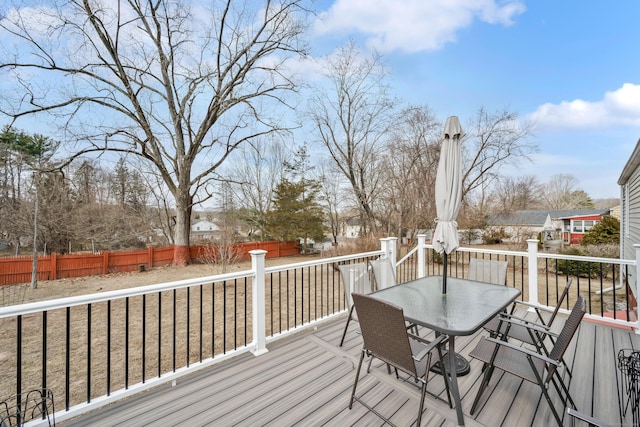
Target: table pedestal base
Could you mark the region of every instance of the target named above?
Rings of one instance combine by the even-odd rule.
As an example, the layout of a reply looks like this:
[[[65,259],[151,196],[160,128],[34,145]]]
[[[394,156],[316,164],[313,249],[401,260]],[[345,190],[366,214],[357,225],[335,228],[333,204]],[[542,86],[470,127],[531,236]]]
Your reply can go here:
[[[465,359],[461,354],[455,353],[455,364],[456,372],[457,376],[463,376],[467,375],[470,371],[470,366],[469,361]],[[445,351],[443,357],[445,368],[448,372],[450,370],[449,363],[449,358],[447,353]],[[431,371],[437,374],[441,374],[440,361],[438,361],[431,369]]]

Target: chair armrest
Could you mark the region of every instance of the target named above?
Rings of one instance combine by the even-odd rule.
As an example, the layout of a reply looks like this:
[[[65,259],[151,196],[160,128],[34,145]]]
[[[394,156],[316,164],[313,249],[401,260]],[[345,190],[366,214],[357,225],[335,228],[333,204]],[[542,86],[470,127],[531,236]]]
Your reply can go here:
[[[482,338],[488,341],[514,350],[525,354],[531,357],[542,360],[547,363],[560,367],[561,363],[536,352],[530,350],[526,348],[520,346],[514,345],[508,342],[503,341],[488,337]]]
[[[513,304],[517,304],[532,308],[538,308],[539,306],[535,304],[530,303],[526,301],[523,301],[517,300],[513,302],[515,303]]]
[[[556,338],[559,336],[557,334],[551,331],[547,327],[542,327],[535,323],[524,323],[519,319],[516,318],[515,320],[510,318],[501,318],[500,321],[504,323],[508,323],[520,326],[542,334],[550,336]]]
[[[449,337],[445,335],[440,335],[434,340],[430,342],[420,337],[418,337],[412,334],[409,334],[410,337],[426,344],[429,344],[421,352],[413,356],[414,361],[420,361],[429,353],[435,348],[441,344],[445,340]]]
[[[546,325],[542,324],[541,323],[529,320],[513,315],[505,313],[500,313],[500,317],[507,319],[511,319],[519,321],[519,322],[537,326],[537,327],[542,328],[543,328],[547,330],[551,329]]]
[[[609,424],[580,412],[568,406],[567,410],[567,414],[573,417],[586,422],[591,426],[604,427],[609,427]]]

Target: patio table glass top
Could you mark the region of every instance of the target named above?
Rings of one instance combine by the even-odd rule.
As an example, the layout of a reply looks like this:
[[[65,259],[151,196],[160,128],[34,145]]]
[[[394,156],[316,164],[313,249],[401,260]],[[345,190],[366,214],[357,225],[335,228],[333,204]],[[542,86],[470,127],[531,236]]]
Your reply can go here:
[[[442,295],[442,276],[428,276],[416,280],[375,292],[373,296],[383,299],[403,308],[405,317],[409,321],[426,327],[435,331],[449,335],[460,336],[473,334],[500,311],[516,299],[521,294],[520,290],[510,287],[450,277],[447,278],[447,293]]]

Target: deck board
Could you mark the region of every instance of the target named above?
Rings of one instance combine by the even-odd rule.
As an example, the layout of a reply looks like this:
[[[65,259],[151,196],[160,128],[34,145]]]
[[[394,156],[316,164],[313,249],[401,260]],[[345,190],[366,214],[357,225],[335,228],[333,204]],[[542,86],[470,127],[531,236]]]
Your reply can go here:
[[[68,427],[89,425],[100,426],[232,425],[245,426],[383,426],[384,422],[357,401],[350,411],[348,405],[362,343],[357,322],[352,321],[343,346],[338,347],[347,315],[321,325],[317,330],[296,334],[268,344],[269,352],[259,357],[246,353],[178,379],[175,385],[165,384],[59,424]],[[569,387],[579,410],[612,423],[620,425],[617,391],[616,363],[617,351],[621,348],[640,348],[640,336],[626,330],[583,322],[567,353],[567,361],[575,372]],[[551,413],[537,386],[496,370],[477,413],[471,416],[469,412],[480,383],[481,363],[471,358],[471,374],[458,377],[466,426],[543,426],[555,424]],[[369,374],[362,371],[357,394],[400,427],[414,424],[419,403],[419,388],[388,374],[385,364],[375,361]],[[440,400],[428,395],[421,425],[432,427],[448,427],[457,425],[455,411],[447,406],[442,377],[431,375],[428,391]],[[456,351],[466,356],[486,332],[481,330],[477,335],[456,340]],[[535,314],[520,310],[517,314],[535,320]],[[565,318],[559,317],[553,329],[560,328]],[[420,332],[423,337],[434,336],[422,327]],[[573,425],[565,416],[565,426]],[[557,401],[556,393],[552,389],[551,396]]]

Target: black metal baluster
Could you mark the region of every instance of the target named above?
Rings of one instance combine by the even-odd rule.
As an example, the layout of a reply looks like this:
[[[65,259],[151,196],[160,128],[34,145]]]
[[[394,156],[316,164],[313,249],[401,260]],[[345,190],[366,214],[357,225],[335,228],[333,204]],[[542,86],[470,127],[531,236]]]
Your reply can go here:
[[[67,306],[66,311],[66,326],[65,355],[65,408],[67,411],[70,407],[70,350],[71,328],[71,321],[70,323],[71,311],[70,313],[71,308]]]
[[[42,349],[41,356],[42,376],[41,380],[42,388],[47,388],[47,311],[42,311]]]
[[[237,279],[234,279],[233,286],[233,344],[234,342],[233,349],[237,349],[238,344],[237,343]]]
[[[199,360],[201,364],[203,360],[203,285],[199,285],[199,307],[200,305],[199,314]]]
[[[87,392],[86,399],[87,403],[91,403],[91,346],[92,348],[91,329],[92,305],[90,302],[87,306],[87,376],[86,380],[87,384]],[[43,367],[46,366],[43,359]],[[43,387],[47,387],[46,386],[43,381]]]
[[[225,280],[223,283],[223,314],[222,312],[223,320],[223,354],[226,354],[226,344],[227,338],[226,340],[227,326],[227,307],[226,309],[227,301],[227,284]]]
[[[172,369],[174,373],[176,370],[176,331],[177,316],[176,312],[177,300],[177,296],[176,289],[173,289],[173,341]]]
[[[211,327],[211,350],[212,358],[216,357],[215,356],[215,338],[216,340],[215,333],[215,282],[213,282],[211,287],[212,291],[211,300],[212,298],[211,307],[212,316]]]
[[[129,297],[126,297],[125,300],[125,389],[128,389],[129,369],[129,343],[130,339],[129,338],[130,334],[129,325]]]
[[[107,303],[107,356],[106,376],[107,396],[111,395],[110,394],[111,388],[111,380],[110,382],[111,376],[111,300],[108,300]]]
[[[146,294],[143,294],[142,299],[142,338],[141,361],[142,379],[142,383],[145,383],[146,377]]]
[[[186,311],[186,366],[189,367],[190,363],[190,293],[191,287],[187,287],[186,292],[187,292]]]
[[[18,408],[20,405],[20,395],[22,391],[22,315],[17,315],[16,320],[16,360],[16,392],[18,399]],[[18,420],[18,424],[21,422]]]
[[[157,318],[158,326],[158,331],[157,354],[157,364],[158,366],[157,375],[160,379],[162,371],[161,367],[162,363],[161,351],[162,335],[162,293],[158,291],[158,314]]]

